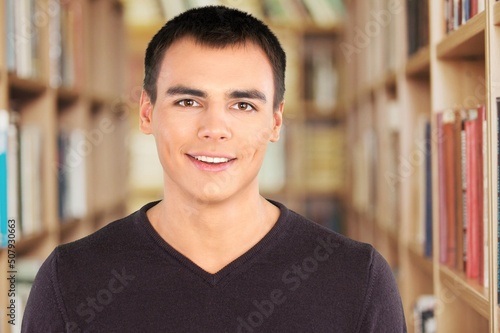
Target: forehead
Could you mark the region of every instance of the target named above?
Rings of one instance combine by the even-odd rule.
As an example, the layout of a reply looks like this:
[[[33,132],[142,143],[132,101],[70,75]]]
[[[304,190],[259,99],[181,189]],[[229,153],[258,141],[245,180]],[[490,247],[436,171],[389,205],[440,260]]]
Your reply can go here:
[[[186,72],[201,71],[209,71],[218,68],[222,73],[231,70],[239,72],[244,72],[249,70],[266,71],[272,76],[272,67],[268,57],[261,47],[254,43],[249,41],[222,47],[215,47],[210,45],[206,45],[190,37],[185,37],[176,41],[166,50],[161,63],[160,70],[164,74],[173,70]]]
[[[257,85],[264,89],[273,81],[273,73],[271,64],[265,52],[255,43],[249,42],[221,47],[208,46],[196,41],[192,38],[186,37],[174,42],[165,52],[160,68],[158,82],[159,86],[163,82],[199,85],[210,83],[221,84]]]

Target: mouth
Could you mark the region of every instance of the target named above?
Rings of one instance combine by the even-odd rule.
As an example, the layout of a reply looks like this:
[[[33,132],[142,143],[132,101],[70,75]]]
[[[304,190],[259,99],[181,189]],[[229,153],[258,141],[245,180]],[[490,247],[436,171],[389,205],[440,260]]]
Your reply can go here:
[[[232,160],[232,159],[224,157],[218,157],[200,156],[191,156],[195,159],[202,162],[206,163],[215,164],[226,163]]]
[[[191,160],[196,167],[201,170],[204,171],[214,172],[223,171],[230,167],[236,159],[231,157],[223,156],[214,156],[198,155],[194,155],[186,154]]]

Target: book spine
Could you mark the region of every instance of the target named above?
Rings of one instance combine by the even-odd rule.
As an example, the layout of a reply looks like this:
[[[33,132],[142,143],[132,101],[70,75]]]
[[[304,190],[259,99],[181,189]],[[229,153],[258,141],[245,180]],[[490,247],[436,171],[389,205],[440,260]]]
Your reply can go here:
[[[16,58],[15,43],[16,39],[15,30],[15,20],[16,16],[13,14],[15,13],[14,2],[16,0],[6,0],[6,45],[6,49],[7,67],[8,71],[12,72],[16,72]]]
[[[49,78],[51,86],[55,88],[60,87],[62,83],[62,73],[61,75],[62,67],[62,51],[61,22],[61,6],[60,1],[54,0],[49,0],[49,5],[52,9],[53,18],[50,22],[49,29],[49,58],[50,65],[49,67],[50,71]]]
[[[466,150],[467,152],[466,143],[467,142],[465,128],[465,122],[467,114],[465,110],[462,112],[461,131],[461,149],[462,179],[462,239],[462,251],[463,266],[461,271],[465,273],[467,261],[467,223],[468,219],[467,208],[467,157]]]
[[[482,236],[483,246],[481,247],[482,251],[482,259],[483,267],[481,271],[483,275],[480,281],[484,287],[489,287],[489,266],[488,262],[489,258],[488,253],[489,253],[488,230],[489,221],[488,218],[488,191],[489,185],[487,157],[488,152],[487,145],[487,127],[486,110],[484,105],[480,105],[478,108],[478,112],[480,116],[480,123],[482,131],[481,139],[482,171],[482,200],[483,204],[482,209]]]
[[[463,245],[463,184],[462,178],[463,176],[462,151],[462,126],[463,114],[462,110],[457,110],[455,113],[455,121],[453,130],[454,134],[454,156],[455,176],[454,180],[455,204],[456,209],[455,212],[456,219],[455,224],[456,237],[455,241],[456,247],[456,269],[462,272],[464,268]]]
[[[463,0],[463,6],[462,10],[463,24],[467,22],[470,18],[470,0]]]
[[[21,134],[20,145],[21,149],[20,153],[21,157],[21,206],[22,224],[23,232],[22,236],[32,235],[42,230],[43,226],[42,221],[42,205],[41,178],[40,171],[41,173],[42,143],[42,129],[34,125],[21,126],[20,134]]]
[[[432,165],[431,142],[431,125],[429,121],[425,128],[425,140],[426,144],[425,146],[426,150],[425,159],[425,185],[426,199],[425,206],[426,204],[425,213],[425,257],[432,257],[432,240],[433,236],[432,231]]]
[[[8,133],[7,162],[8,186],[8,218],[14,220],[17,228],[19,229],[21,219],[20,212],[20,190],[19,167],[19,136],[18,119],[19,117],[17,113],[11,111],[9,114],[9,120],[10,120]],[[15,236],[17,240],[20,233],[16,231]]]
[[[447,238],[446,243],[447,258],[446,263],[450,268],[455,268],[457,264],[456,251],[457,248],[456,243],[457,238],[456,221],[456,202],[455,193],[456,195],[455,184],[456,175],[455,166],[456,162],[455,153],[455,135],[454,130],[455,118],[455,114],[453,110],[448,110],[443,113],[443,166],[442,164],[444,179],[445,200],[446,220],[445,225]]]
[[[460,21],[461,16],[460,13],[460,4],[459,0],[452,0],[454,1],[453,8],[453,30],[455,30],[459,27],[461,22]]]
[[[478,0],[478,13],[479,13],[485,10],[485,1],[487,0]]]
[[[478,12],[478,0],[469,0],[470,2],[470,14],[469,18],[471,18],[475,16]]]
[[[7,156],[9,117],[8,111],[4,110],[0,110],[0,246],[5,247],[7,243],[8,215],[8,191]]]
[[[482,128],[478,120],[478,110],[470,110],[470,118],[466,123],[467,145],[467,161],[468,165],[467,172],[467,200],[468,212],[467,235],[467,260],[466,274],[468,278],[475,279],[479,279],[482,265],[483,266],[481,253],[483,245],[482,236],[482,177],[482,151],[481,146]]]
[[[411,55],[416,52],[418,48],[417,41],[418,37],[416,32],[417,30],[417,24],[415,15],[416,9],[416,1],[411,0],[407,0],[407,25],[408,47],[408,55]],[[450,0],[445,0],[448,1]]]
[[[478,280],[481,285],[484,285],[485,281],[485,271],[487,268],[484,263],[485,257],[485,231],[484,226],[486,215],[484,211],[485,204],[484,191],[484,180],[486,176],[484,173],[484,167],[485,163],[483,163],[484,157],[483,158],[484,150],[484,142],[483,138],[485,134],[485,109],[482,105],[477,107],[477,117],[474,121],[474,125],[476,129],[476,133],[477,137],[476,142],[475,153],[477,160],[477,219],[476,217],[477,225],[477,236],[478,266]]]

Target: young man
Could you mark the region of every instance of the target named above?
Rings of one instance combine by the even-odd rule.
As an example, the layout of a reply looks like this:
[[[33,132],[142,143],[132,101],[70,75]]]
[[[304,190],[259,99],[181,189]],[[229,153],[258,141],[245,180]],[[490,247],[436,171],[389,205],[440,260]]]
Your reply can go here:
[[[285,55],[277,39],[263,23],[245,13],[223,7],[206,7],[188,11],[170,21],[154,36],[146,52],[144,90],[140,103],[141,131],[154,136],[164,173],[164,199],[148,204],[136,213],[113,223],[84,239],[58,247],[45,262],[35,281],[24,317],[23,332],[383,332],[406,332],[399,292],[388,264],[371,246],[350,240],[303,218],[279,203],[266,200],[259,193],[257,177],[268,143],[279,139],[283,109]]]

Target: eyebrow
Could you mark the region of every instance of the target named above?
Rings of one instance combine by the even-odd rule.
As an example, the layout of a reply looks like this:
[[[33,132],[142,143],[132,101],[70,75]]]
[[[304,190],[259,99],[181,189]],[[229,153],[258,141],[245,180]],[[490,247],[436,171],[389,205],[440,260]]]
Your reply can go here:
[[[201,90],[187,87],[183,86],[176,86],[169,88],[166,93],[166,94],[170,96],[181,95],[190,95],[198,97],[205,98],[207,97],[207,93]]]
[[[230,98],[236,99],[241,98],[256,99],[266,103],[267,99],[264,93],[258,90],[254,89],[250,89],[248,90],[235,90],[227,92],[226,95]],[[183,95],[189,95],[197,97],[205,98],[209,95],[205,91],[180,85],[169,88],[166,93],[168,96]]]
[[[266,103],[267,101],[265,94],[258,90],[252,89],[250,90],[235,90],[228,93],[229,98],[244,98],[261,100],[262,102]]]

